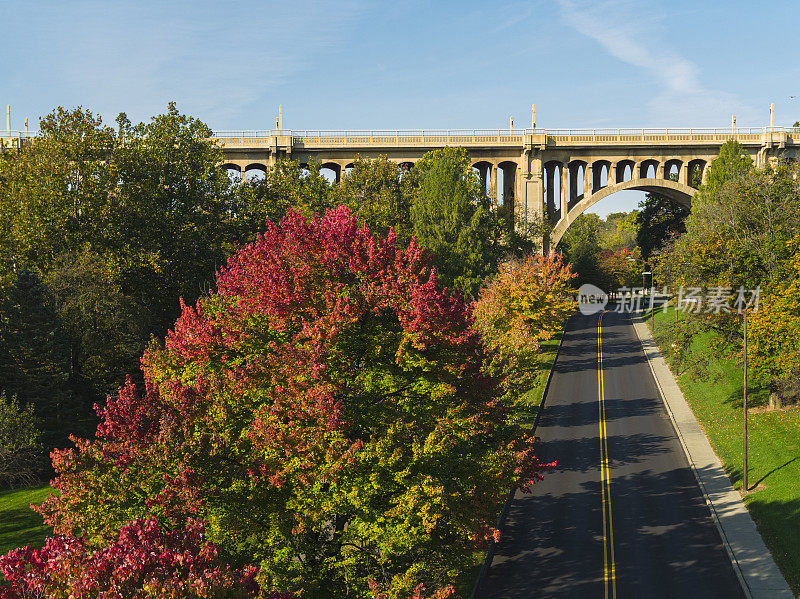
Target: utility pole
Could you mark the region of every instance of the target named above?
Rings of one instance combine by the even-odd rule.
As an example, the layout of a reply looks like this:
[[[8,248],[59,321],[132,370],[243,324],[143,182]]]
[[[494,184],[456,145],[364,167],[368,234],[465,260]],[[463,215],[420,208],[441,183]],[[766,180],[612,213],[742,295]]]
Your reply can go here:
[[[743,493],[747,493],[749,488],[748,481],[748,414],[747,401],[748,367],[747,340],[747,307],[745,306],[743,314],[744,344],[744,360],[743,383]]]
[[[7,105],[6,122],[7,120],[7,138],[9,138],[10,140],[11,134],[11,119],[10,112],[11,110],[10,105]]]

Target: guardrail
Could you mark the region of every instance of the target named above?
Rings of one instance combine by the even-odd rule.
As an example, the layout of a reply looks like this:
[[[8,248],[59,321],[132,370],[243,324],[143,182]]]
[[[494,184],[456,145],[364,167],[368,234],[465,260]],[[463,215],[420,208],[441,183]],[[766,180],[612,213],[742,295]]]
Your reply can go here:
[[[734,130],[727,128],[593,128],[559,129],[432,129],[406,130],[402,129],[388,130],[306,130],[283,129],[259,130],[222,130],[213,132],[214,138],[255,138],[278,137],[319,138],[398,138],[409,137],[418,138],[441,137],[518,137],[522,135],[537,135],[574,137],[589,136],[643,136],[658,135],[663,136],[686,135],[762,135],[768,133],[789,133],[800,134],[800,128],[792,127],[738,127]]]
[[[591,141],[591,137],[599,141],[608,140],[656,140],[666,137],[682,137],[695,140],[708,139],[748,138],[755,141],[756,136],[762,136],[771,133],[785,133],[792,142],[800,141],[800,127],[737,127],[735,131],[730,128],[599,128],[559,129],[463,129],[375,130],[228,130],[214,131],[212,137],[219,139],[262,139],[280,137],[288,137],[308,142],[315,140],[319,142],[337,140],[341,143],[360,140],[393,140],[416,143],[426,140],[485,141],[496,140],[509,143],[520,143],[523,135],[545,136],[558,141]],[[39,137],[39,131],[13,131],[0,131],[0,142],[20,144],[23,139]]]

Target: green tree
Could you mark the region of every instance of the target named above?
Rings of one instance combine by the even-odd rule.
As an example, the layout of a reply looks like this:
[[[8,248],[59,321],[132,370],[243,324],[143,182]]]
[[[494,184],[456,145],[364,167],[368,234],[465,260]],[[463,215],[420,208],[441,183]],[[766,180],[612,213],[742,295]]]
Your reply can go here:
[[[64,444],[69,431],[65,428],[76,420],[76,406],[68,389],[69,367],[69,347],[56,311],[53,298],[36,272],[23,269],[18,275],[13,284],[4,290],[4,295],[0,302],[0,380],[3,388],[9,395],[16,395],[23,404],[32,405],[43,426],[43,440],[48,448]]]
[[[124,294],[119,283],[120,267],[109,257],[104,257],[88,249],[77,252],[68,252],[58,257],[43,281],[54,298],[57,312],[70,346],[70,386],[74,393],[90,397],[103,397],[115,390],[128,372],[135,371],[148,338],[147,312],[132,298]],[[89,417],[89,405],[84,405],[82,420]],[[84,426],[82,430],[88,433],[91,429]]]
[[[619,250],[633,250],[636,246],[636,238],[638,227],[637,217],[639,212],[635,210],[628,213],[622,212],[608,214],[606,218],[599,221],[598,240],[602,249],[614,251]]]
[[[576,286],[586,283],[590,283],[602,287],[604,283],[604,278],[599,265],[599,256],[601,249],[599,241],[600,218],[597,214],[585,213],[579,216],[567,229],[555,251],[562,253],[565,259],[577,275],[575,282]]]
[[[387,157],[382,156],[374,160],[369,160],[358,156],[355,161],[353,168],[334,191],[335,203],[348,206],[358,221],[367,225],[371,231],[385,236],[392,228],[400,245],[407,246],[412,236],[411,207],[415,191],[414,180],[414,171],[404,171],[397,163],[389,161]]]
[[[242,216],[247,213],[239,187],[232,185],[221,165],[221,151],[210,139],[211,129],[196,119],[181,114],[171,102],[166,112],[146,123],[132,124],[123,113],[117,119],[117,129],[107,126],[88,110],[58,108],[40,121],[41,133],[18,153],[3,153],[0,159],[0,284],[9,285],[24,268],[41,272],[55,291],[72,350],[70,383],[86,409],[122,382],[121,376],[136,364],[135,358],[152,333],[162,336],[179,312],[179,296],[191,303],[213,283],[213,275],[234,249],[264,227],[264,222]]]
[[[690,209],[662,195],[655,193],[647,193],[644,200],[639,204],[639,210],[636,216],[636,224],[638,228],[635,239],[644,259],[649,259],[652,253],[660,249],[671,237],[679,235],[685,232],[684,220],[690,214]]]
[[[0,487],[29,486],[35,484],[46,467],[38,419],[31,403],[21,408],[15,395],[8,396],[5,390],[0,390]]]
[[[256,233],[263,230],[267,223],[278,223],[288,209],[295,210],[307,218],[323,213],[335,204],[332,194],[334,189],[320,173],[320,162],[313,162],[305,168],[295,161],[287,160],[279,160],[266,174],[264,178],[247,181],[233,192],[237,213],[236,224],[237,230],[237,238],[240,243],[253,240]]]
[[[213,281],[214,270],[223,264],[238,242],[233,224],[238,208],[230,203],[236,196],[230,192],[230,180],[221,168],[222,158],[220,149],[210,140],[211,130],[197,119],[180,114],[174,103],[170,103],[166,113],[153,117],[150,122],[132,125],[123,113],[118,118],[118,146],[115,153],[119,180],[112,194],[115,205],[109,228],[111,233],[108,243],[100,248],[93,244],[92,248],[102,253],[106,246],[120,266],[122,289],[150,312],[159,334],[163,334],[180,310],[175,298],[181,297],[192,303]]]
[[[419,187],[411,209],[411,217],[414,235],[421,245],[433,251],[435,264],[440,281],[446,286],[457,288],[470,297],[475,297],[485,277],[495,271],[500,251],[498,222],[490,209],[488,198],[480,189],[478,178],[470,167],[469,157],[465,149],[449,147],[429,152],[415,164],[414,172],[419,181]]]

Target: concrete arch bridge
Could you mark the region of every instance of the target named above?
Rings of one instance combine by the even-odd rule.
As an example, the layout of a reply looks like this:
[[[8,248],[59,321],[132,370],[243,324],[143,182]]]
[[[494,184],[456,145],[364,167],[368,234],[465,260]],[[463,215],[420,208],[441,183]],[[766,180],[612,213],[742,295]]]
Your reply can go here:
[[[411,166],[428,151],[447,146],[465,147],[495,205],[500,200],[514,212],[519,223],[543,220],[551,231],[549,247],[554,248],[572,222],[592,205],[615,192],[628,189],[658,192],[687,206],[723,143],[736,139],[759,167],[779,158],[797,159],[800,143],[800,129],[775,127],[729,129],[647,129],[523,130],[307,131],[284,130],[215,132],[215,138],[221,146],[226,167],[243,174],[255,169],[265,171],[281,159],[292,159],[304,164],[317,160],[340,179],[358,155],[373,159],[383,155],[402,165]]]

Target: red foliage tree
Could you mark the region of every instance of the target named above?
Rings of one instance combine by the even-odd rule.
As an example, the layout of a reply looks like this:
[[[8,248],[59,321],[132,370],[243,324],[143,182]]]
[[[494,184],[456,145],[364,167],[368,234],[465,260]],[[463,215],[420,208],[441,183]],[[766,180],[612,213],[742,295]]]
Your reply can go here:
[[[168,528],[181,528],[196,520],[207,522],[207,535],[237,564],[258,564],[261,589],[279,588],[324,597],[383,594],[390,598],[421,595],[422,584],[443,598],[479,543],[498,534],[491,527],[507,489],[516,483],[525,488],[538,479],[540,467],[526,436],[506,419],[495,379],[482,373],[483,348],[469,309],[458,295],[436,290],[436,276],[428,257],[413,241],[406,250],[359,227],[346,207],[309,222],[292,212],[232,258],[217,278],[218,289],[184,310],[162,347],[153,343],[142,359],[146,388],[140,393],[130,381],[98,411],[102,421],[93,440],[75,440],[76,448],[54,453],[58,493],[38,508],[59,533],[84,537],[88,548],[113,544],[118,530],[134,519],[156,517]]]

